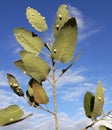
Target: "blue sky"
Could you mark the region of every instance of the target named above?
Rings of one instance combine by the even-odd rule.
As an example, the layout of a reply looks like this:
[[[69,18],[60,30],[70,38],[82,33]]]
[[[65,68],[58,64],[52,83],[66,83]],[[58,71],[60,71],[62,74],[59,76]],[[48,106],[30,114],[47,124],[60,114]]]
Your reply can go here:
[[[1,94],[0,103],[0,107],[6,107],[7,105],[16,103],[20,105],[26,109],[26,113],[31,111],[31,108],[27,109],[28,105],[25,103],[24,105],[24,100],[16,96],[9,87],[7,83],[6,77],[6,73],[11,73],[15,75],[19,81],[25,91],[27,89],[27,85],[28,77],[22,74],[13,64],[14,61],[20,59],[18,51],[22,48],[16,41],[13,33],[13,29],[19,27],[24,27],[31,31],[35,31],[28,22],[25,15],[26,8],[29,6],[39,11],[42,15],[46,17],[46,19],[49,29],[47,32],[52,39],[52,32],[53,24],[55,20],[56,12],[60,4],[67,4],[69,8],[71,15],[77,18],[79,30],[79,34],[77,44],[76,54],[81,51],[83,51],[83,53],[77,62],[64,76],[59,82],[57,89],[58,108],[60,124],[60,129],[65,130],[68,126],[69,130],[76,129],[81,129],[79,124],[82,120],[81,124],[86,125],[87,121],[85,122],[86,118],[84,114],[83,107],[83,96],[86,91],[90,91],[95,92],[96,87],[99,80],[101,81],[105,89],[105,100],[106,102],[104,107],[106,112],[112,108],[111,94],[112,90],[111,86],[112,84],[112,62],[111,58],[112,54],[112,43],[111,45],[112,38],[111,33],[112,35],[112,15],[111,17],[112,7],[111,9],[112,2],[111,0],[105,1],[107,0],[101,0],[97,1],[97,0],[92,1],[88,0],[84,1],[78,0],[46,0],[48,1],[43,0],[39,1],[31,0],[21,0],[17,1],[13,0],[8,1],[6,0],[1,0],[0,7],[0,43],[1,47],[0,56],[0,96]],[[11,126],[7,128],[11,130],[17,129],[26,130],[31,130],[29,129],[35,130],[36,128],[45,130],[50,129],[48,130],[54,129],[49,125],[52,121],[52,117],[48,114],[42,111],[38,111],[33,117],[15,125]],[[51,88],[48,83],[45,83],[44,86],[47,92],[50,97],[50,101],[51,101],[48,105],[51,110],[52,108],[52,93]],[[6,130],[7,127],[1,128],[0,126],[0,130]],[[25,123],[28,124],[30,125],[25,125]]]

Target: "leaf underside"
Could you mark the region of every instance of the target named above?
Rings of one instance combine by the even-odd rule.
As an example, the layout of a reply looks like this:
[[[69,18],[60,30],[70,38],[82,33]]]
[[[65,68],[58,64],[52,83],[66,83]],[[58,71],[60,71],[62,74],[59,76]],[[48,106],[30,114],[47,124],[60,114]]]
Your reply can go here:
[[[24,96],[24,92],[23,92],[21,87],[16,79],[13,75],[8,73],[7,76],[8,82],[11,88],[14,92],[15,93],[19,96]]]
[[[31,86],[29,86],[27,92],[26,90],[26,95],[28,99],[28,103],[33,106],[37,108],[38,108],[39,104],[39,103],[36,102],[32,93],[33,92],[33,88],[32,90]]]
[[[32,26],[33,28],[40,32],[46,31],[48,28],[44,17],[36,10],[32,8],[28,7],[26,10],[26,16],[29,22]]]
[[[10,124],[11,122],[11,124],[19,120],[20,120],[20,119],[23,115],[24,113],[23,112],[18,105],[10,105],[9,107],[2,109],[0,109],[0,126],[4,126]]]
[[[47,104],[49,101],[49,99],[44,89],[41,85],[41,84],[38,83],[38,82],[34,82],[36,83],[33,83],[32,87],[33,91],[33,93],[35,101],[39,103],[40,104]]]
[[[58,10],[57,11],[55,24],[54,25],[54,37],[56,38],[58,35],[60,31],[60,30],[63,26],[68,20],[69,18],[70,20],[70,15],[68,9],[67,10],[67,5],[63,4],[58,8]]]
[[[93,112],[94,102],[94,95],[90,92],[86,92],[85,96],[84,97],[84,105],[85,113],[88,118],[91,118],[92,110]]]
[[[17,60],[19,61],[15,61],[14,64],[14,65],[20,69],[24,74],[27,74],[27,70],[25,68],[23,64],[23,61],[21,60]]]
[[[60,30],[59,34],[56,39],[53,45],[51,53],[52,53],[52,58],[56,60],[57,61],[63,61],[61,62],[66,63],[70,61],[73,57],[76,46],[77,34],[77,28],[76,19],[74,18],[72,18],[68,20]]]
[[[43,87],[42,88],[42,84],[37,82],[36,80],[32,78],[29,82],[29,84],[28,89],[26,93],[29,100],[31,104],[35,107],[37,106],[38,108],[39,104],[47,104],[49,101],[49,99]]]
[[[94,108],[92,114],[92,118],[90,119],[94,120],[96,117],[101,115],[103,111],[104,99],[104,89],[101,83],[99,82],[98,81],[98,86],[96,90],[95,100],[94,104]]]
[[[29,75],[40,83],[45,80],[46,80],[49,72],[50,72],[50,68],[49,64],[42,59],[43,58],[37,57],[36,58],[35,54],[25,51],[21,51],[20,53],[23,63],[24,66],[27,71],[27,72]]]
[[[23,28],[16,28],[18,29],[14,29],[14,34],[16,39],[25,50],[33,53],[38,55],[41,51],[42,47],[43,49],[44,43],[40,37],[36,35],[34,37],[34,33],[27,30]]]

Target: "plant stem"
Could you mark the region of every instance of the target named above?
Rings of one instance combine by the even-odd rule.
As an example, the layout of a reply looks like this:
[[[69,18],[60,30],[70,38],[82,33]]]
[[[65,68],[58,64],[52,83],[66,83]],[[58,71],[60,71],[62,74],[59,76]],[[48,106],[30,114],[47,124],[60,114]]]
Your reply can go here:
[[[53,82],[53,88],[54,102],[54,112],[55,126],[55,130],[58,130],[59,129],[58,125],[58,121],[57,108],[57,101],[56,97],[57,99],[56,92],[56,87],[55,74],[55,69],[53,65],[53,76],[52,74]]]
[[[51,110],[46,109],[41,106],[39,107],[42,111],[43,110],[49,113],[54,115],[54,112],[49,111]]]
[[[58,119],[57,112],[57,108],[56,95],[56,86],[54,84],[53,88],[54,96],[54,112],[55,124],[56,130],[58,130]]]

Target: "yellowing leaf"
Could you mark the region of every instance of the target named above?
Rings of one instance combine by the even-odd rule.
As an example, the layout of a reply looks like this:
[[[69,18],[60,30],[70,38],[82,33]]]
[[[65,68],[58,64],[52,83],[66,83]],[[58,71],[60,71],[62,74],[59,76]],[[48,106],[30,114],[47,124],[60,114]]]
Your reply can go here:
[[[35,54],[39,54],[40,53],[42,48],[43,48],[44,44],[44,43],[40,37],[36,35],[34,35],[34,33],[27,30],[23,28],[16,28],[18,29],[14,29],[14,34],[16,38],[16,39],[21,45],[25,50],[31,52]]]
[[[26,10],[26,16],[29,22],[32,26],[33,27],[38,31],[40,32],[44,31],[48,29],[45,19],[46,18],[42,16],[39,12],[32,8],[28,7]]]
[[[60,30],[60,32],[55,41],[53,45],[51,53],[52,53],[52,57],[54,60],[61,61],[64,63],[66,63],[70,61],[73,57],[76,46],[77,34],[77,24],[75,18],[72,18],[68,20]]]
[[[26,91],[26,95],[28,99],[28,102],[31,105],[35,107],[38,108],[39,105],[40,104],[36,102],[33,95],[31,95],[31,91],[32,91],[30,85],[27,91]],[[31,90],[31,91],[30,90]]]
[[[39,82],[34,82],[32,85],[33,93],[35,101],[39,103],[40,104],[47,104],[49,101],[48,97],[44,89],[41,85],[42,84],[37,83]]]

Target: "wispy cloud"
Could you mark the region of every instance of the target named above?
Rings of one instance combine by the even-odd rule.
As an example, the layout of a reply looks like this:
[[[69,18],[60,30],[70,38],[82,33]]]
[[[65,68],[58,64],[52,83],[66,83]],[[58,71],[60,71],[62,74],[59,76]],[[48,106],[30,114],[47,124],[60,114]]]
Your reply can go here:
[[[9,86],[7,79],[7,73],[10,73],[16,77],[20,84],[25,85],[27,85],[28,79],[29,79],[27,75],[26,77],[26,75],[21,73],[21,71],[7,70],[0,70],[0,86],[4,87],[5,86]]]
[[[0,86],[7,86],[8,84],[6,78],[6,72],[3,70],[1,70],[0,73]]]
[[[70,5],[68,5],[68,8],[71,15],[71,17],[75,17],[77,19],[78,27],[78,28],[82,30],[82,28],[83,30],[85,26],[83,25],[85,25],[83,16],[82,12],[77,9],[78,8],[73,7]]]
[[[77,100],[79,96],[80,96],[84,93],[86,93],[84,92],[88,89],[87,88],[81,87],[73,87],[71,88],[67,88],[63,90],[60,92],[62,96],[61,97],[62,100],[65,101],[69,101],[70,102],[75,100],[76,99]]]
[[[83,68],[79,68],[77,69],[71,70],[73,69],[67,70],[69,71],[65,74],[64,75],[59,81],[57,84],[58,87],[65,86],[65,85],[74,84],[75,86],[75,84],[83,82],[87,80],[86,77],[87,76],[84,76],[85,69]]]
[[[96,87],[96,85],[92,83],[89,83],[87,80],[81,83],[79,83],[72,85],[70,83],[69,87],[64,87],[64,89],[60,91],[59,92],[61,96],[61,99],[64,101],[72,102],[73,101],[78,101],[76,100],[80,101],[78,100],[80,96],[84,96],[84,93],[86,93],[86,91],[90,91],[91,89],[91,91],[95,89]],[[89,81],[89,78],[88,79]]]
[[[17,96],[17,95],[10,91],[5,91],[7,90],[0,89],[0,105],[1,107],[0,108],[3,107],[1,108],[6,107],[9,105],[14,104],[20,104],[20,105],[25,103],[24,99]]]
[[[100,27],[99,29],[94,29],[88,30],[88,31],[84,33],[84,31],[80,33],[79,37],[78,35],[79,41],[82,41],[87,38],[95,34],[100,32],[101,31]]]
[[[42,122],[44,123],[38,124],[36,124],[34,125],[30,118],[23,121],[19,123],[6,127],[0,127],[0,130],[16,130],[14,129],[19,130],[38,130],[36,129],[41,130],[55,130],[54,120],[53,116],[52,118],[46,120],[46,119]],[[71,120],[67,115],[68,114],[62,113],[60,113],[59,116],[59,126],[60,130],[81,130],[92,123],[91,122],[89,119],[83,119],[85,118],[75,121]],[[107,121],[101,121],[95,125],[94,128],[97,130],[98,130],[99,125],[105,125],[109,127],[110,128],[112,128],[111,122]],[[38,118],[36,117],[33,119],[38,121]],[[94,130],[91,128],[87,129],[90,130]]]
[[[16,47],[18,48],[15,48],[12,54],[13,55],[17,54],[23,49],[20,47]]]
[[[71,6],[72,5],[68,5],[68,8],[70,13],[72,17],[76,17],[77,22],[78,26],[78,33],[79,31],[78,40],[79,42],[84,40],[88,38],[88,37],[92,37],[91,36],[96,34],[100,32],[101,30],[101,28],[99,27],[94,27],[96,26],[93,27],[92,23],[89,22],[91,21],[86,20],[82,12],[76,8]]]

